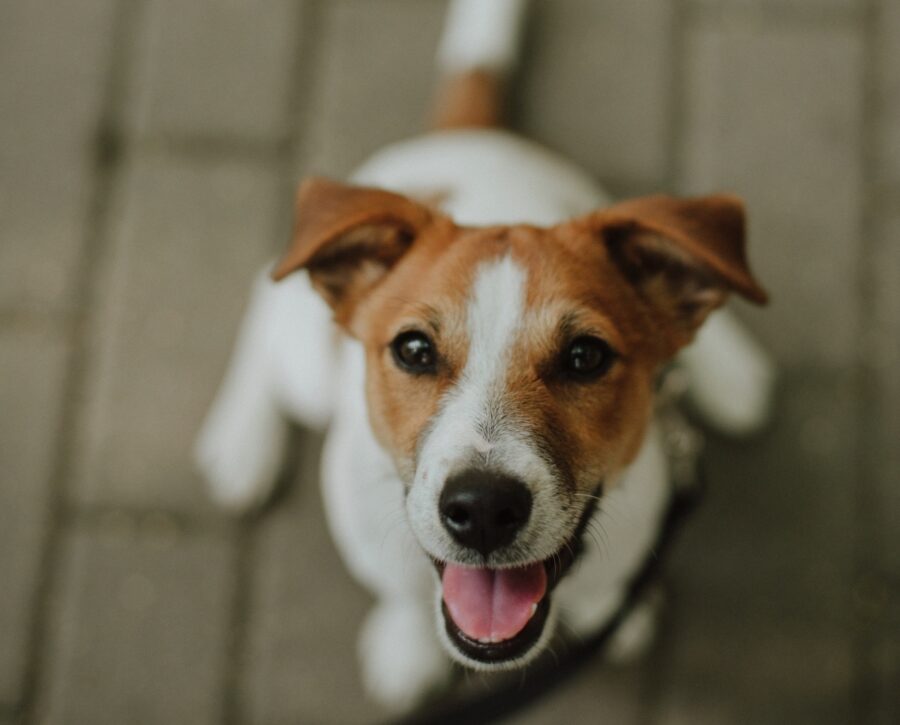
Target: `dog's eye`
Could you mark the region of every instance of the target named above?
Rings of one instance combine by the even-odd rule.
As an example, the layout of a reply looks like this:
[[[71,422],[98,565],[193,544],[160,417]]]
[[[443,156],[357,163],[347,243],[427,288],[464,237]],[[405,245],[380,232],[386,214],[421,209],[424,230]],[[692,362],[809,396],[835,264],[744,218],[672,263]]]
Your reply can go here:
[[[597,337],[584,335],[573,339],[564,351],[562,362],[564,370],[573,378],[583,380],[589,380],[597,378],[607,372],[615,360],[616,353],[608,343]]]
[[[418,331],[406,331],[398,335],[391,344],[391,349],[395,360],[399,367],[408,372],[416,374],[425,374],[434,372],[436,365],[436,354],[434,345],[427,335]]]

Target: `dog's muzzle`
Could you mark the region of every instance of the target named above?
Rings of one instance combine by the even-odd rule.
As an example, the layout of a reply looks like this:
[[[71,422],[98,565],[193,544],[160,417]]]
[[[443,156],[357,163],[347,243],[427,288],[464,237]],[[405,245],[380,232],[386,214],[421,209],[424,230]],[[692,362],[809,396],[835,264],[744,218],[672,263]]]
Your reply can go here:
[[[506,568],[475,567],[435,561],[442,587],[441,607],[446,635],[452,645],[466,658],[484,666],[513,665],[528,655],[541,639],[548,620],[552,590],[571,565],[580,549],[581,534],[594,508],[590,508],[583,516],[574,536],[549,558]],[[441,494],[439,505],[442,524],[457,543],[478,553],[485,558],[513,542],[517,533],[528,523],[533,499],[526,485],[510,476],[482,471],[467,471],[449,478]]]

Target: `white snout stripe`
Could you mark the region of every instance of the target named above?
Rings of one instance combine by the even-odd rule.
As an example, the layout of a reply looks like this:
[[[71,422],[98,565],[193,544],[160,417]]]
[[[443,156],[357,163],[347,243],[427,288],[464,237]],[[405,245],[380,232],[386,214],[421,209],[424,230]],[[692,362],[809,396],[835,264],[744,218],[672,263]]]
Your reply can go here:
[[[561,515],[557,477],[545,462],[527,432],[515,426],[515,411],[505,411],[506,371],[512,363],[510,355],[524,329],[526,272],[509,254],[482,264],[475,275],[467,305],[468,358],[457,383],[446,395],[420,450],[415,478],[407,499],[410,522],[424,548],[438,559],[475,563],[474,554],[455,543],[443,528],[439,518],[438,503],[443,484],[451,474],[477,463],[518,478],[529,486],[533,498],[532,519],[520,534],[516,548],[519,558],[535,559],[549,557],[562,545],[559,523],[567,518]]]

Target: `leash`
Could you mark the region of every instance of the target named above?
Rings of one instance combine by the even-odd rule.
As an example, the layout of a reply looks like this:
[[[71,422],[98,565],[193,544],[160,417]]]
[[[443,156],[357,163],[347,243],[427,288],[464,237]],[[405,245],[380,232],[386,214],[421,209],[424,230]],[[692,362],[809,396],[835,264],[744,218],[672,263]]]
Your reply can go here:
[[[701,501],[706,485],[702,467],[703,436],[682,413],[680,403],[687,391],[687,381],[682,371],[674,367],[664,373],[658,385],[656,419],[661,431],[669,462],[673,495],[655,544],[641,567],[632,579],[621,606],[602,629],[586,640],[571,644],[567,652],[556,661],[541,660],[522,677],[510,677],[485,694],[435,702],[397,721],[393,725],[474,725],[493,722],[516,713],[544,696],[566,681],[602,651],[625,619],[648,594],[660,577],[666,555],[670,552],[677,534]]]

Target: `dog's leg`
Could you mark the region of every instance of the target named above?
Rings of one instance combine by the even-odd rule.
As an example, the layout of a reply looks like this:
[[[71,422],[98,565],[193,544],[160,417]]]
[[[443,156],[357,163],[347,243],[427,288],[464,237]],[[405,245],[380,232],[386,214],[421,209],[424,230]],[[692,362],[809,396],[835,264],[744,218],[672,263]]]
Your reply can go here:
[[[727,433],[738,435],[751,433],[765,423],[770,416],[775,378],[775,366],[771,358],[734,315],[726,309],[712,314],[700,330],[693,344],[683,350],[678,358],[688,372],[688,394],[692,403],[710,424]]]
[[[304,274],[276,285],[262,274],[255,285],[226,377],[212,406],[196,443],[195,458],[210,487],[211,495],[221,505],[236,510],[244,510],[265,500],[274,485],[284,452],[288,415],[316,428],[326,423],[330,410],[330,381],[333,344],[328,312],[323,303],[311,290]]]
[[[359,649],[364,685],[371,696],[393,711],[397,712],[406,711],[447,685],[450,679],[451,663],[436,637],[434,612],[430,602],[412,596],[382,598],[367,616],[359,640]]]
[[[448,682],[451,664],[436,636],[434,603],[436,572],[415,539],[406,519],[404,489],[389,458],[374,438],[366,413],[364,393],[365,359],[361,345],[349,341],[342,355],[341,385],[336,398],[335,415],[322,453],[322,490],[329,530],[348,570],[377,600],[360,633],[358,648],[364,685],[372,697],[392,710],[402,712]]]
[[[661,614],[665,603],[664,593],[661,583],[650,587],[648,591],[632,606],[613,633],[607,644],[606,655],[607,660],[615,664],[624,665],[635,661],[648,651],[655,639]]]

